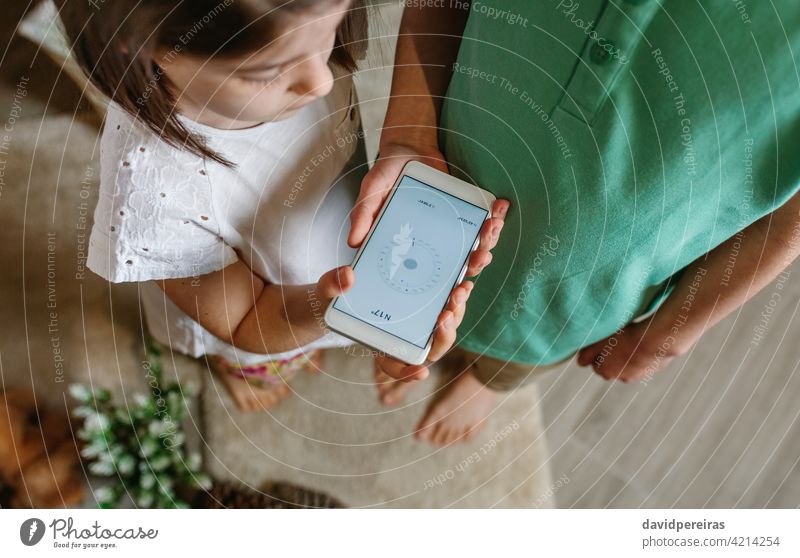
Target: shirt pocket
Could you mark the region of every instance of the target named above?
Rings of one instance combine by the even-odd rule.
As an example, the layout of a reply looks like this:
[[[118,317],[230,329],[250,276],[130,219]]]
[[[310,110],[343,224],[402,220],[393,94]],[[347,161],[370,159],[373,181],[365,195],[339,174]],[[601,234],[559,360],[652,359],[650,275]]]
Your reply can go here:
[[[338,157],[341,162],[346,162],[352,157],[356,150],[359,143],[365,138],[361,127],[361,120],[357,92],[354,84],[351,83],[345,107],[336,113],[337,122],[334,129],[335,140],[337,148],[336,152]]]
[[[345,105],[339,110],[337,112],[334,118],[336,122],[335,128],[337,131],[349,128],[355,123],[360,124],[360,116],[358,108],[358,99],[355,85],[351,82]]]

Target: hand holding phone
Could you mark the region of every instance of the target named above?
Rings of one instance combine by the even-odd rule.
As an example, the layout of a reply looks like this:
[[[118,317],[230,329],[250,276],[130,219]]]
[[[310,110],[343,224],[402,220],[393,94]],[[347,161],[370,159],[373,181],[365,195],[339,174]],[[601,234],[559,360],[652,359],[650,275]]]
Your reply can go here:
[[[333,300],[325,315],[326,323],[333,330],[411,365],[420,365],[425,362],[430,352],[438,319],[445,317],[460,322],[465,300],[471,289],[471,282],[462,283],[470,253],[479,245],[479,237],[486,236],[485,224],[491,224],[495,238],[502,224],[502,215],[492,220],[494,195],[413,160],[406,164],[354,260],[355,284],[351,290]]]

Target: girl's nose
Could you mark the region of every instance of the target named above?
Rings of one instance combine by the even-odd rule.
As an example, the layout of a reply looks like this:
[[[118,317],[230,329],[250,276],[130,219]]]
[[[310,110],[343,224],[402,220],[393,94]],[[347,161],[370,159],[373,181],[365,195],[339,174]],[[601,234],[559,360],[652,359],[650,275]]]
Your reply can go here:
[[[333,75],[326,61],[319,57],[315,57],[303,62],[297,69],[297,77],[291,88],[293,93],[303,96],[307,95],[317,97],[322,97],[328,94],[332,90],[334,80]]]

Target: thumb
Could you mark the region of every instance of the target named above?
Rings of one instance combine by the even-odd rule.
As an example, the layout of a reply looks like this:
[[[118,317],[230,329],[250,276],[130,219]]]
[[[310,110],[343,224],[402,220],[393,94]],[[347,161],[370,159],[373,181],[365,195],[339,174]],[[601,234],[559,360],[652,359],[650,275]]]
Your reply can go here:
[[[354,285],[355,279],[355,274],[350,266],[342,266],[327,272],[320,277],[316,288],[319,298],[323,299],[330,300],[340,295],[350,289]]]
[[[364,177],[358,198],[350,215],[351,227],[347,243],[352,247],[357,247],[362,243],[368,232],[389,191],[404,165],[410,159],[406,157],[380,158]]]

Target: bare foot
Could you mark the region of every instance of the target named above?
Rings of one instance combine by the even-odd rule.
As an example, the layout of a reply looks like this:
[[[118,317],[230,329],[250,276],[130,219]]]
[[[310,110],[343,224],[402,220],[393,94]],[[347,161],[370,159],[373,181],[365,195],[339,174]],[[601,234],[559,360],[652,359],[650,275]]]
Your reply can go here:
[[[285,383],[280,383],[273,386],[262,388],[253,385],[242,379],[238,378],[223,370],[218,370],[212,365],[211,369],[224,384],[228,392],[238,409],[245,412],[264,410],[275,406],[290,394],[288,387]]]
[[[417,428],[416,437],[437,446],[446,446],[459,441],[467,441],[473,438],[483,426],[486,419],[494,408],[496,399],[496,393],[476,379],[468,370],[464,370],[447,388],[443,396],[431,404]]]
[[[390,406],[401,404],[405,399],[408,391],[412,384],[407,382],[402,382],[394,379],[383,372],[375,364],[374,369],[374,377],[379,396],[379,400],[383,405]]]

